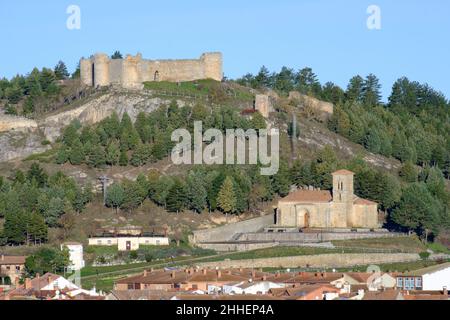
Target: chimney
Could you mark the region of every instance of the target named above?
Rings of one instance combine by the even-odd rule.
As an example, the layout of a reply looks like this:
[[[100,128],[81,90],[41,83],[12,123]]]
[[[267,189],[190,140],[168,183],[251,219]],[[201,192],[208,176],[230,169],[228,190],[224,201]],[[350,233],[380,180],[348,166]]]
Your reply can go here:
[[[175,278],[175,271],[172,271],[171,276],[171,278]]]
[[[252,278],[255,278],[256,277],[256,273],[255,270],[252,270],[251,274]]]
[[[265,274],[262,278],[262,281],[266,281],[267,280],[267,276]]]
[[[30,278],[26,278],[25,281],[25,289],[30,289],[31,287],[31,280]]]
[[[151,268],[150,271],[152,274],[154,272],[154,268]]]
[[[217,278],[221,278],[221,270],[217,270]]]
[[[147,277],[147,270],[144,270],[143,275],[145,277]]]
[[[444,296],[448,296],[448,291],[447,286],[444,286],[443,289],[443,294]]]
[[[2,254],[1,257],[1,261],[4,261],[5,256]]]
[[[239,269],[239,272],[243,273],[241,272],[243,272],[243,268],[241,266]]]
[[[202,274],[205,275],[207,274],[207,271],[205,267],[203,270],[202,268]]]
[[[275,275],[275,278],[279,278],[280,277],[280,273],[278,271]]]

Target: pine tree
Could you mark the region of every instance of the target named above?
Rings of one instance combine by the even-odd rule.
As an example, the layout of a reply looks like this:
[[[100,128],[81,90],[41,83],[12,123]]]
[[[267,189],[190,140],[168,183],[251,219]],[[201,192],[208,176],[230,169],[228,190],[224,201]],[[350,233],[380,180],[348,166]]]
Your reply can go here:
[[[71,148],[69,152],[69,160],[72,165],[79,165],[85,161],[85,154],[83,146],[80,140],[77,138],[72,144]]]
[[[70,75],[64,62],[63,61],[59,61],[57,65],[55,66],[54,71],[55,76],[57,80],[60,80],[67,79]]]
[[[127,166],[128,164],[128,156],[126,151],[121,151],[120,154],[119,161],[119,165],[122,166]]]
[[[234,191],[233,180],[230,176],[227,176],[222,185],[217,197],[217,206],[227,215],[236,211],[236,202],[237,204],[236,196]]]
[[[363,85],[362,100],[363,104],[367,107],[374,107],[380,104],[381,98],[381,91],[380,93],[381,86],[379,83],[379,79],[374,75],[373,74],[369,74],[366,78]]]
[[[196,213],[201,213],[206,206],[207,202],[207,194],[206,189],[204,183],[204,177],[196,172],[191,172],[187,178],[188,207],[192,210],[198,212]]]
[[[363,88],[364,80],[361,76],[357,75],[350,79],[347,89],[345,93],[346,99],[351,102],[358,102],[362,101],[363,97]]]
[[[106,206],[111,207],[115,209],[117,214],[119,208],[123,205],[125,197],[125,193],[123,187],[119,184],[114,184],[108,188],[106,198]]]
[[[187,203],[187,197],[186,186],[181,180],[177,179],[170,189],[168,193],[166,203],[167,201],[167,208],[169,211],[178,213],[184,209]]]
[[[111,57],[111,59],[123,59],[123,55],[119,52],[121,51],[115,51]]]

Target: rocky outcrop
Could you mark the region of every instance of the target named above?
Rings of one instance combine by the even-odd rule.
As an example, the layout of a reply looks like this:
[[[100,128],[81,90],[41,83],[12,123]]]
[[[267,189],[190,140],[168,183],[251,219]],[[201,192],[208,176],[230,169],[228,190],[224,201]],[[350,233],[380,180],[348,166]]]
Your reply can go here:
[[[55,142],[57,138],[61,135],[62,130],[74,120],[77,119],[83,124],[92,124],[97,123],[109,116],[115,111],[121,117],[126,111],[134,122],[140,111],[149,113],[155,110],[161,105],[170,103],[169,100],[154,97],[151,92],[128,91],[115,89],[106,94],[86,102],[80,106],[57,114],[52,115],[40,120],[32,120],[20,117],[0,115],[0,147],[2,151],[0,155],[0,162],[24,158],[32,154],[44,152],[51,147],[48,145],[43,145],[43,141]],[[177,101],[181,107],[185,104],[183,101]]]

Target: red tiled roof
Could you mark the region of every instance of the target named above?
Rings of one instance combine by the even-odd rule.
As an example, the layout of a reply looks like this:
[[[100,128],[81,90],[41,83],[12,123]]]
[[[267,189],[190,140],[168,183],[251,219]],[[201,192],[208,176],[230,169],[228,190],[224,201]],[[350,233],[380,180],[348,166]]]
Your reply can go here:
[[[353,175],[355,174],[351,171],[344,169],[340,170],[339,170],[332,173],[332,175]]]
[[[25,256],[9,256],[1,255],[0,258],[0,265],[16,265],[24,264],[27,257]]]
[[[297,190],[280,200],[280,202],[328,202],[332,201],[332,195],[330,191],[322,190]]]

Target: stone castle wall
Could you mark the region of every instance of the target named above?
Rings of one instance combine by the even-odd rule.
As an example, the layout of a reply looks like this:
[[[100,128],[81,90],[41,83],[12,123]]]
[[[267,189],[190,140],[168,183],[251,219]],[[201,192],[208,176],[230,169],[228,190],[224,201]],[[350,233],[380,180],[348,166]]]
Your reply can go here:
[[[142,82],[153,81],[163,81],[176,82],[191,81],[203,79],[212,79],[217,81],[221,81],[223,77],[222,62],[222,53],[203,53],[199,59],[171,60],[144,60],[140,54],[133,56],[129,55],[122,59],[111,59],[105,54],[98,53],[88,59],[81,59],[80,64],[81,80],[84,85],[89,86],[107,86],[113,84],[122,86],[126,88],[137,88],[142,87]]]

